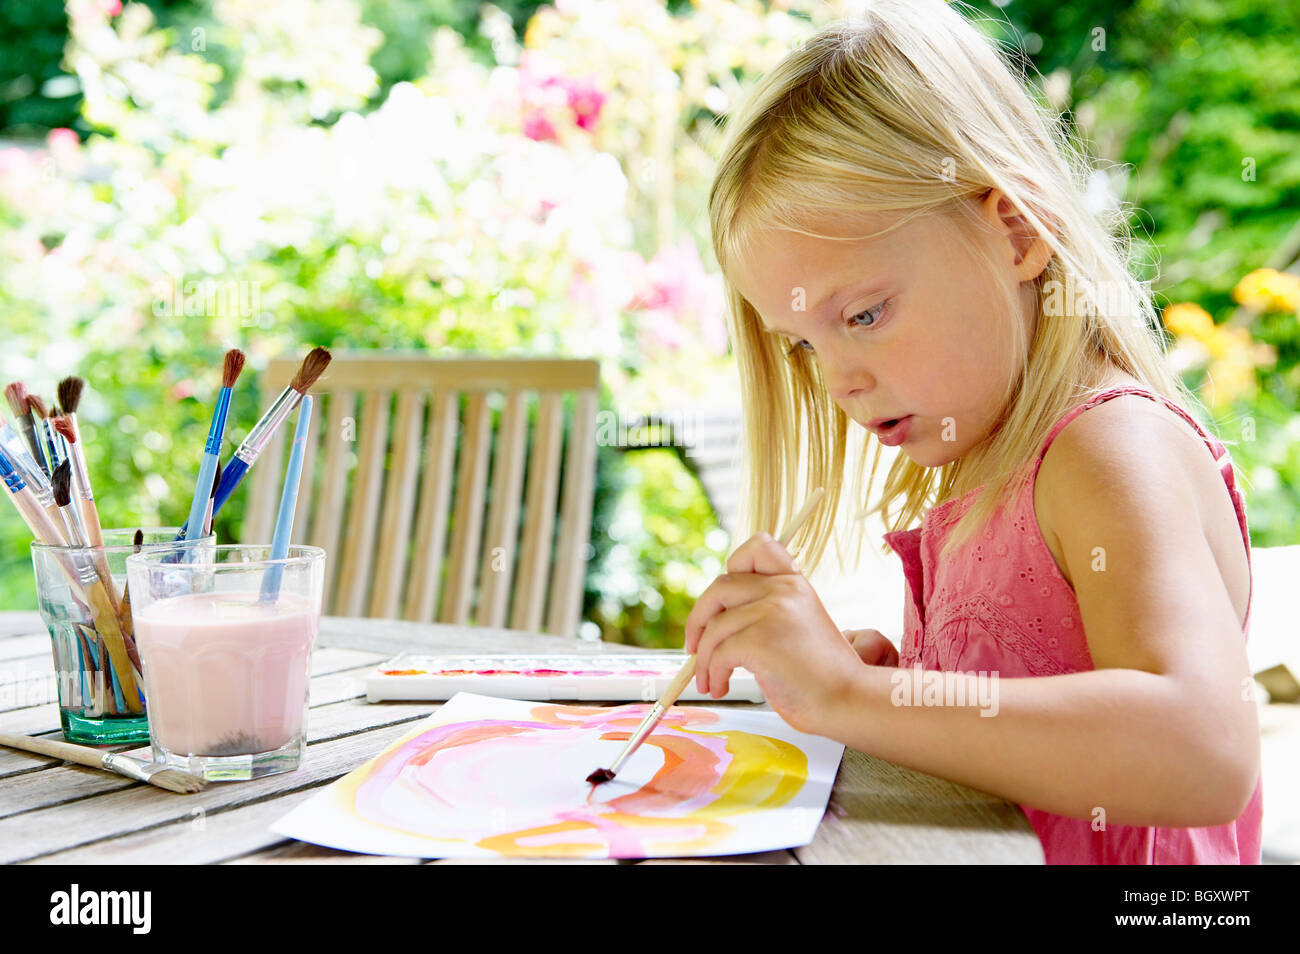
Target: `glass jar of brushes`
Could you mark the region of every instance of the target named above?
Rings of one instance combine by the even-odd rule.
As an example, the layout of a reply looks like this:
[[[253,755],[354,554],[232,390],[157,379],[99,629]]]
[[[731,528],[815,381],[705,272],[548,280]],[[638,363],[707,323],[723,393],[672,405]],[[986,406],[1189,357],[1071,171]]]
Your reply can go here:
[[[180,528],[104,529],[102,547],[53,545],[37,542],[31,545],[40,614],[50,633],[61,723],[67,742],[101,745],[132,743],[146,744],[150,741],[141,664],[135,641],[124,562],[131,553],[174,545]],[[215,534],[191,542],[198,554],[209,557],[215,544]],[[138,532],[142,538],[138,547],[134,541]]]

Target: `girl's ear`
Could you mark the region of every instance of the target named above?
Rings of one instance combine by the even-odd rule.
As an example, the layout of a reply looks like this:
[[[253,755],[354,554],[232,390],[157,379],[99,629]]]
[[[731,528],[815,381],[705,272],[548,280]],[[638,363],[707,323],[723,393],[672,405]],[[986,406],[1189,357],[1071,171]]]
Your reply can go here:
[[[1033,227],[1015,207],[1007,196],[997,188],[992,188],[980,199],[980,205],[986,224],[994,230],[995,235],[1004,236],[1010,247],[1013,267],[1020,282],[1032,281],[1040,275],[1052,257],[1051,249]]]

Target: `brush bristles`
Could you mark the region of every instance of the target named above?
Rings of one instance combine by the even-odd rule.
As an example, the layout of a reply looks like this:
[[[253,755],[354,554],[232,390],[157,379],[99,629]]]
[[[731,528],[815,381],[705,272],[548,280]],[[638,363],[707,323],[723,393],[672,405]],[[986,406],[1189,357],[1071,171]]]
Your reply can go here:
[[[138,553],[143,546],[144,536],[142,529],[136,529],[133,540],[133,545],[134,551]]]
[[[51,481],[55,503],[60,507],[67,506],[71,501],[71,460],[64,460],[55,469],[51,477]]]
[[[70,376],[61,380],[57,386],[57,394],[59,402],[65,414],[71,415],[77,412],[85,384],[84,379],[76,376]]]
[[[62,436],[70,443],[76,443],[76,431],[70,418],[65,414],[60,414],[59,416],[50,418],[52,424],[58,433]]]
[[[22,381],[9,383],[5,388],[5,395],[13,414],[17,417],[21,417],[27,413],[27,389]]]
[[[330,352],[322,347],[316,347],[305,358],[299,370],[290,383],[290,387],[302,394],[306,393],[314,384],[328,366],[332,358]]]
[[[48,414],[47,408],[43,400],[38,396],[30,393],[27,398],[27,405],[29,410],[39,419],[43,420],[47,418]]]
[[[223,388],[232,388],[237,380],[245,364],[245,355],[240,349],[231,349],[224,355],[222,384]]]

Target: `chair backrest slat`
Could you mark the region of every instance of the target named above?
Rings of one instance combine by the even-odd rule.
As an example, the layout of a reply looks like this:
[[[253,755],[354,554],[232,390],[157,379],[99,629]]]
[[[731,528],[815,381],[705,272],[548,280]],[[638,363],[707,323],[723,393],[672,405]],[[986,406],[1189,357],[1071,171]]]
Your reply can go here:
[[[537,428],[528,467],[527,500],[517,579],[510,621],[510,628],[527,631],[538,631],[542,628],[546,590],[555,520],[555,504],[558,486],[562,432],[562,411],[561,396],[557,391],[543,392],[539,405]]]
[[[437,605],[449,518],[449,508],[455,452],[459,430],[459,391],[438,391],[430,411],[425,444],[425,461],[420,502],[413,539],[415,553],[407,587],[405,619],[432,623]]]
[[[425,396],[415,389],[403,389],[399,393],[392,437],[393,451],[383,509],[368,616],[390,619],[398,616],[409,551],[420,453],[420,437]]]
[[[348,515],[344,528],[334,610],[335,615],[362,616],[366,604],[365,595],[371,578],[378,511],[384,478],[384,467],[388,444],[388,431],[390,392],[371,390],[364,395],[362,415],[359,431],[359,445],[355,489],[348,507]]]
[[[312,423],[306,437],[299,489],[297,517],[294,522],[291,542],[296,545],[304,545],[308,539],[309,522],[308,515],[312,512],[316,488],[315,472],[319,446],[326,428],[322,426],[327,409],[318,402],[314,406]]]
[[[557,548],[546,627],[548,632],[576,634],[581,611],[584,570],[587,563],[591,518],[591,502],[594,494],[595,442],[594,438],[598,398],[594,392],[579,393],[575,404],[574,417],[566,458],[561,523],[566,529],[557,542]]]
[[[487,392],[479,391],[470,395],[458,470],[455,507],[452,520],[452,536],[445,582],[438,616],[439,622],[461,624],[469,623],[474,575],[480,546],[490,438],[490,424]]]
[[[338,548],[343,522],[339,517],[344,511],[347,493],[347,480],[355,439],[356,424],[355,420],[356,396],[354,391],[340,389],[329,394],[327,398],[326,428],[324,436],[325,456],[320,492],[310,499],[310,519],[302,522],[310,524],[309,544],[326,550],[324,591],[327,595],[323,608],[331,610],[334,600],[334,581],[338,575]]]
[[[475,618],[479,625],[501,628],[505,626],[519,528],[520,494],[526,445],[527,410],[524,391],[513,391],[508,395],[498,431],[492,478],[492,493],[480,573],[481,592]]]

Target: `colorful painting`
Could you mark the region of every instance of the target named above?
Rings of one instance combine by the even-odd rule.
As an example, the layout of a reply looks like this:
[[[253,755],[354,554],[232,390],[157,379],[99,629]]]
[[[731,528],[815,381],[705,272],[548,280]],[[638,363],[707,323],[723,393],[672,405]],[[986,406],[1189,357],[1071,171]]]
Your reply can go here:
[[[594,769],[611,765],[649,707],[641,704],[608,707],[544,704],[461,693],[381,754],[304,803],[273,825],[271,831],[305,841],[355,852],[422,857],[581,857],[614,858],[681,857],[765,851],[808,844],[821,820],[844,748],[839,743],[794,731],[772,712],[674,706],[611,782],[594,787],[584,780]]]

